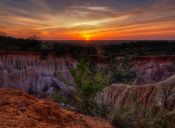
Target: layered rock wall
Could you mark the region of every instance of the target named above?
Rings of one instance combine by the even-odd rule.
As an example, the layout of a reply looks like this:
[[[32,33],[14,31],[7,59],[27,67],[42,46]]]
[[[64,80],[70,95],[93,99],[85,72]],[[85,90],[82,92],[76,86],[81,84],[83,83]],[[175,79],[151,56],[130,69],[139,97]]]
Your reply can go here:
[[[165,109],[168,111],[174,111],[175,109],[175,75],[170,78],[166,80],[155,84],[137,85],[129,85],[115,84],[109,87],[105,88],[102,92],[97,95],[96,99],[98,104],[112,107],[111,111],[112,110],[115,111],[126,107],[126,108],[130,107],[129,108],[140,105],[144,107],[158,107],[164,109]]]
[[[56,89],[57,90],[63,90],[65,94],[66,93],[69,93],[70,90],[68,86],[69,86],[73,83],[73,79],[71,75],[64,59],[53,56],[42,56],[41,54],[37,53],[12,53],[8,52],[10,53],[0,53],[0,87],[20,88],[21,89],[34,94],[40,97],[41,96],[47,95],[51,93]]]

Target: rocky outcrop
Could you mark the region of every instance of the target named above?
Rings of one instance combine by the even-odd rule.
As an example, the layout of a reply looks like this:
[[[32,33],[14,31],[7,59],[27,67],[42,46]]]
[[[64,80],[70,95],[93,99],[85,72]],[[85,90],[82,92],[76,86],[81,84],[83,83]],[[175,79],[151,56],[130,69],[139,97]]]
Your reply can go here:
[[[109,87],[105,88],[102,92],[97,95],[96,99],[99,105],[111,106],[113,111],[117,110],[121,108],[130,107],[137,105],[141,105],[144,107],[150,107],[154,106],[162,108],[167,110],[168,111],[175,111],[175,75],[170,78],[166,80],[155,84],[139,85],[119,85],[115,84]]]
[[[165,80],[175,74],[175,64],[171,63],[162,63],[164,64],[160,63],[152,62],[147,62],[149,63],[145,63],[145,65],[140,67],[136,67],[137,74],[138,78],[137,80],[137,84],[149,84],[159,82]]]
[[[146,84],[150,84],[158,82],[165,80],[170,77],[174,75],[175,73],[175,56],[148,56],[144,57],[136,57],[131,59],[130,61],[134,67],[135,70],[137,75],[137,82],[136,80],[135,84],[141,84],[139,85]]]
[[[87,116],[73,112],[63,109],[60,108],[59,105],[53,102],[44,100],[39,100],[32,96],[24,93],[24,92],[18,90],[8,89],[0,89],[0,127],[3,128],[112,128],[112,127],[109,123],[104,120],[102,120],[88,116]]]
[[[63,94],[64,95],[71,93],[71,90],[70,85],[74,83],[71,75],[67,66],[65,58],[59,58],[51,55],[47,56],[42,56],[41,54],[37,53],[22,53],[18,52],[18,53],[13,52],[13,53],[7,52],[9,53],[0,53],[0,87],[12,88],[16,88],[24,90],[27,92],[31,93],[39,97],[41,97],[49,95],[55,91],[56,90],[60,90]]]

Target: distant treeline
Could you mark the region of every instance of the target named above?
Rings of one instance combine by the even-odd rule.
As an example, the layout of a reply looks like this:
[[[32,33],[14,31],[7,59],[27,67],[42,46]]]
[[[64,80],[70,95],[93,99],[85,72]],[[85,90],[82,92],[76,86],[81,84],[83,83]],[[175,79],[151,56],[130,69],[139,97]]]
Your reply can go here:
[[[107,53],[111,56],[117,56],[115,55],[122,56],[131,56],[129,55],[136,56],[146,56],[167,55],[175,55],[175,41],[136,41],[138,42],[122,43],[124,44],[114,45],[115,44],[106,47],[104,48],[106,52]]]
[[[136,41],[127,43],[123,43],[117,44],[116,40],[116,44],[102,45],[88,45],[85,47],[82,45],[75,45],[75,43],[68,43],[70,44],[62,43],[57,43],[42,41],[34,37],[26,39],[20,38],[16,38],[1,34],[0,37],[0,50],[15,51],[21,51],[36,52],[40,52],[44,54],[48,54],[52,53],[56,55],[70,55],[80,59],[81,58],[86,58],[94,56],[100,56],[112,58],[116,56],[139,56],[160,55],[175,55],[175,41]],[[107,40],[106,43],[108,42]]]

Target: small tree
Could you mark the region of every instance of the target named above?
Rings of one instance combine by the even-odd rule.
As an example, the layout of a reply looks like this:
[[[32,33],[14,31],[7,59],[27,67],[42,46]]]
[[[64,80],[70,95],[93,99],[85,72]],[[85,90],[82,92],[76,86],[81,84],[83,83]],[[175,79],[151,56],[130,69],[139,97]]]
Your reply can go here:
[[[75,100],[77,100],[79,103],[78,108],[82,111],[89,114],[93,114],[95,110],[95,95],[105,87],[105,84],[107,84],[108,78],[103,72],[97,69],[95,69],[91,68],[89,64],[84,61],[80,61],[80,62],[74,70],[73,68],[71,72],[73,77],[76,83],[76,87]]]

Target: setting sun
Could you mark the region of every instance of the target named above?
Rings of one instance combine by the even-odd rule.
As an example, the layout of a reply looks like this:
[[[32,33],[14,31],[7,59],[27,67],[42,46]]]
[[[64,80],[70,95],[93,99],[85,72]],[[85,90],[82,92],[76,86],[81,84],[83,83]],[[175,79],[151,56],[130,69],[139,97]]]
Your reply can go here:
[[[86,41],[91,40],[92,36],[91,34],[87,33],[80,35],[85,39],[83,40],[88,40]]]

